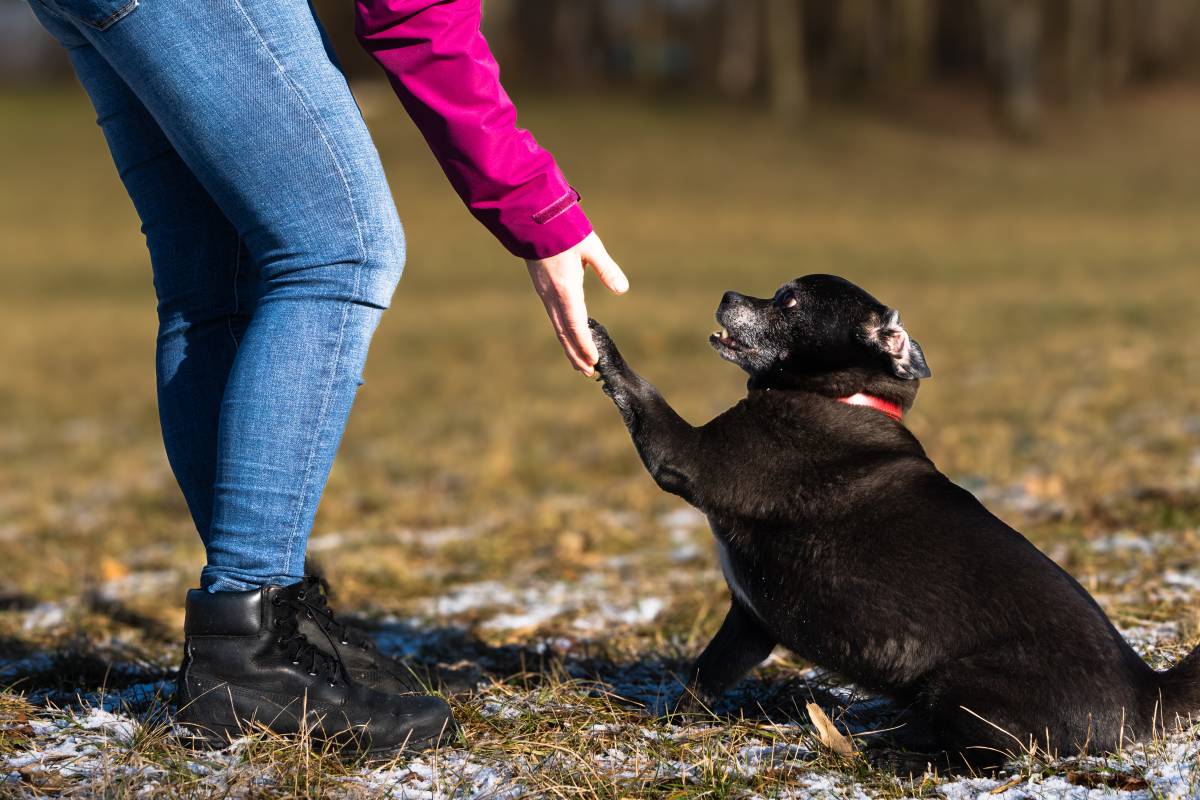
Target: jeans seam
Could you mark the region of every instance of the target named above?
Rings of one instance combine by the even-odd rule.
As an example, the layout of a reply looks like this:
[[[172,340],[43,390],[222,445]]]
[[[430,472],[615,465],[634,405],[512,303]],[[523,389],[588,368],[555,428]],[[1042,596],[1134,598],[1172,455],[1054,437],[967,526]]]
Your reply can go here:
[[[354,223],[359,248],[357,266],[361,267],[366,261],[366,251],[362,229],[356,206],[355,197],[338,155],[300,88],[291,80],[283,66],[246,11],[240,0],[232,0],[258,41],[275,65],[284,83],[295,95],[316,129],[330,155],[349,199],[351,217]],[[353,298],[344,306],[334,351],[333,368],[323,394],[313,441],[306,457],[295,516],[285,546],[286,570],[289,575],[292,571],[292,551],[303,513],[304,504],[303,500],[308,490],[312,466],[321,436],[321,421],[327,414],[332,396],[338,368],[341,361],[345,330]],[[357,297],[363,269],[355,269],[353,297]]]
[[[337,151],[328,138],[320,121],[314,112],[306,95],[296,83],[291,79],[286,70],[243,6],[241,0],[232,0],[233,4],[244,19],[256,38],[275,66],[283,82],[296,97],[315,128],[329,154],[349,199],[351,217],[354,223],[358,247],[358,264],[363,264],[366,260],[366,250],[361,223],[358,217],[357,202]]]
[[[347,301],[343,306],[336,342],[334,348],[334,359],[329,378],[325,386],[320,408],[317,417],[317,423],[314,427],[314,437],[306,456],[304,472],[301,483],[296,513],[286,545],[286,574],[292,575],[292,553],[294,542],[298,533],[304,506],[304,498],[309,487],[312,465],[319,446],[322,433],[322,422],[328,413],[339,368],[342,360],[345,332],[352,303]],[[357,270],[354,285],[354,295],[358,293],[361,270]]]
[[[138,0],[132,0],[115,11],[107,17],[96,21],[85,21],[86,24],[101,31],[106,30],[122,18],[134,10],[138,5]]]
[[[235,232],[235,246],[234,269],[232,286],[233,294],[233,309],[227,317],[227,328],[236,351],[240,345],[239,341],[234,331],[233,321],[240,309],[240,301],[238,289],[238,282],[240,278],[242,242],[240,235]]]

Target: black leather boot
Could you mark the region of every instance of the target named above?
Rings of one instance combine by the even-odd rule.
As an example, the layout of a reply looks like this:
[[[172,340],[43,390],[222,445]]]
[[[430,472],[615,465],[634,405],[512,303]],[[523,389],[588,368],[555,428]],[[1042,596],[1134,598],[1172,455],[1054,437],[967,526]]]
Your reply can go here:
[[[466,675],[443,670],[434,672],[415,665],[411,666],[379,652],[374,643],[366,636],[337,618],[328,603],[328,586],[323,578],[308,575],[302,583],[302,587],[296,598],[305,604],[305,612],[299,619],[300,630],[308,640],[329,654],[339,657],[353,680],[369,688],[390,693],[425,692],[429,686],[444,692],[466,691],[474,688],[474,682]]]
[[[314,646],[300,629],[299,622],[308,612],[302,583],[287,587],[269,586],[253,591],[212,593],[191,589],[186,598],[185,653],[178,680],[178,720],[210,746],[224,746],[257,725],[279,734],[307,732],[317,747],[331,746],[350,754],[376,756],[403,750],[418,750],[450,740],[457,729],[447,703],[428,695],[396,695],[375,691],[353,681],[341,659]]]
[[[328,604],[328,587],[323,579],[308,575],[301,583],[296,598],[305,605],[303,612],[298,618],[299,630],[309,641],[328,654],[339,658],[353,681],[373,690],[395,694],[418,692],[425,690],[419,678],[401,664],[380,653],[369,638],[337,619]]]

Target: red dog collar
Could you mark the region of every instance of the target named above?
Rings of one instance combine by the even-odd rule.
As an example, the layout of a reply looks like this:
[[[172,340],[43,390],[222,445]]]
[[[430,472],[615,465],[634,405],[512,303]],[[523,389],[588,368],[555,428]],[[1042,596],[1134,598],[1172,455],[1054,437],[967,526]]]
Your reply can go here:
[[[899,405],[880,397],[860,392],[847,397],[837,398],[838,402],[853,405],[870,407],[882,412],[892,419],[898,422],[902,420],[903,412]]]

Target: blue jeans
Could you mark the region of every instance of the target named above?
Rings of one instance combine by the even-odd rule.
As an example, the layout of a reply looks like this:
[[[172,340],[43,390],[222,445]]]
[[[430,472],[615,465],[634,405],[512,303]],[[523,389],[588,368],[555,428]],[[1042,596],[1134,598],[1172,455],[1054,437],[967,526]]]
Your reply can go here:
[[[235,591],[302,578],[307,537],[361,377],[370,339],[404,269],[404,238],[376,149],[307,0],[79,0],[29,0],[41,22],[67,49],[78,77],[91,99],[114,160],[144,226],[158,300],[157,379],[160,420],[168,457],[208,554],[200,584],[210,591]]]

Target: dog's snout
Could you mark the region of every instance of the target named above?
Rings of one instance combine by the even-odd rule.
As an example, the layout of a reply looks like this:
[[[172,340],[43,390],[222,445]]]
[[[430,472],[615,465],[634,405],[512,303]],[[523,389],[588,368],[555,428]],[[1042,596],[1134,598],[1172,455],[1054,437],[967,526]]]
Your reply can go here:
[[[738,292],[728,291],[723,294],[721,305],[730,305],[741,304],[746,301],[746,297]]]

